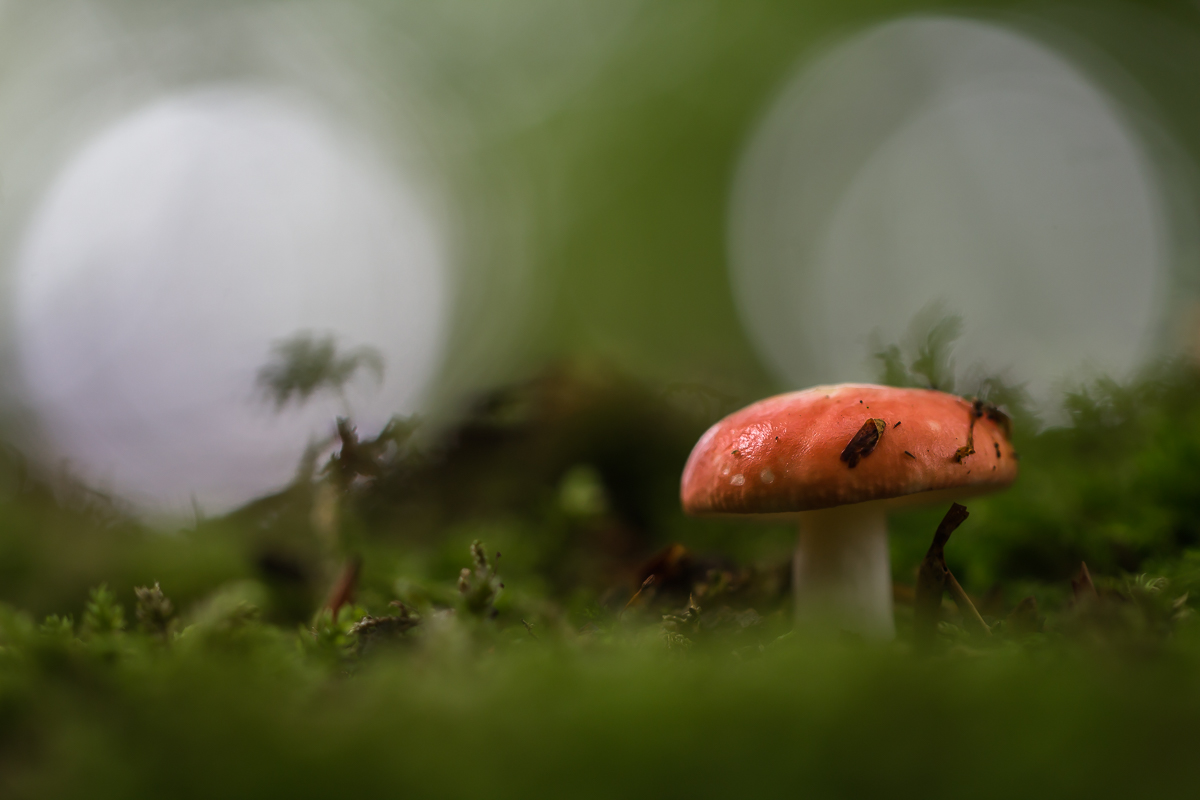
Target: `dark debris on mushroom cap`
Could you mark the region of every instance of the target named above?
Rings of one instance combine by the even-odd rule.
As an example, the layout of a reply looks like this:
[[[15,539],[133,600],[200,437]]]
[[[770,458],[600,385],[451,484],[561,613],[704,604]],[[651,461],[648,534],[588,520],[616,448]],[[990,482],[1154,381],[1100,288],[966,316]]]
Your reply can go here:
[[[782,514],[913,495],[927,492],[976,494],[1003,489],[1017,478],[1017,460],[1007,437],[1007,421],[990,414],[978,415],[972,402],[943,392],[857,384],[818,387],[762,400],[723,419],[707,431],[692,451],[681,481],[681,501],[688,514]],[[850,445],[861,435],[857,458],[842,458]]]

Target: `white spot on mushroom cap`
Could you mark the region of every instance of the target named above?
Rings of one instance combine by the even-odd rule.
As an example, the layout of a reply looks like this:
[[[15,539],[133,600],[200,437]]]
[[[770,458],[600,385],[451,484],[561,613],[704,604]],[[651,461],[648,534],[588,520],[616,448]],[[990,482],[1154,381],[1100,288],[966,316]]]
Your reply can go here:
[[[760,477],[763,483],[770,484],[774,482],[775,476],[772,470],[768,468],[763,470],[760,474]]]
[[[741,486],[745,483],[745,479],[743,474],[739,473],[734,475],[731,479],[731,484],[735,486]]]

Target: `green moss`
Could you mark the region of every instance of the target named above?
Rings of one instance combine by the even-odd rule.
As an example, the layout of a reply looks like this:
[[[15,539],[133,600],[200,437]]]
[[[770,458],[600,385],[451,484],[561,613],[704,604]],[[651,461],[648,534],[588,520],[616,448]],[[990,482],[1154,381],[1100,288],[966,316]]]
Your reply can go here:
[[[228,516],[172,533],[150,530],[110,506],[73,505],[38,489],[1,501],[0,551],[11,554],[0,611],[0,797],[520,796],[610,797],[633,791],[671,796],[920,794],[924,796],[1179,794],[1192,783],[1200,695],[1200,624],[1191,609],[1200,589],[1200,519],[1192,487],[1200,484],[1200,422],[1192,405],[1200,375],[1175,363],[1126,386],[1100,381],[1070,397],[1071,425],[1042,431],[1016,428],[1023,475],[1011,491],[970,505],[971,515],[947,547],[946,562],[976,598],[993,635],[974,634],[948,604],[929,650],[913,651],[911,605],[897,604],[898,641],[882,646],[791,633],[787,564],[792,531],[683,518],[674,495],[679,465],[705,420],[689,421],[667,395],[561,375],[515,389],[527,416],[491,421],[488,436],[388,461],[380,476],[335,489],[350,534],[334,552],[307,526],[316,491],[301,485]],[[944,508],[894,519],[893,563],[899,582],[908,584]],[[649,488],[620,488],[607,455],[623,429],[649,438]],[[356,592],[335,618],[319,607],[349,554],[363,558]],[[1081,596],[1070,581],[1086,558],[1097,590]],[[550,389],[567,406],[539,405]]]

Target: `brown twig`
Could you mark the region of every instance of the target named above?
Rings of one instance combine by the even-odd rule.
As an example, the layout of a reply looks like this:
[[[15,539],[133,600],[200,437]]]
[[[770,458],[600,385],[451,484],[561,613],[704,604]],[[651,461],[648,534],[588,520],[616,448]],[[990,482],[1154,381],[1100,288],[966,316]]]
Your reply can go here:
[[[341,607],[352,602],[354,597],[362,562],[360,557],[354,555],[344,566],[341,573],[330,594],[327,605],[331,612],[332,620],[336,625],[338,613]]]
[[[1085,562],[1081,562],[1080,570],[1077,576],[1071,580],[1073,599],[1076,604],[1085,597],[1095,599],[1099,597],[1098,592],[1090,575],[1090,572]]]
[[[643,591],[651,586],[655,583],[657,576],[651,573],[643,582],[639,588],[622,609],[618,616],[619,621],[627,609],[636,601]]]
[[[1036,599],[1031,596],[1020,601],[1016,607],[1006,618],[1006,629],[1022,634],[1030,634],[1038,632],[1041,628],[1041,621],[1039,617]]]
[[[972,622],[986,635],[991,635],[991,630],[974,605],[969,596],[957,581],[951,572],[947,569],[947,587],[964,619]]]
[[[961,463],[966,457],[975,453],[973,433],[977,419],[983,415],[982,404],[980,401],[976,400],[972,407],[967,437],[967,441],[965,445],[957,449],[954,456],[956,462]]]
[[[970,608],[981,624],[982,619],[946,566],[944,555],[944,548],[951,535],[970,514],[964,506],[953,503],[939,525],[929,549],[919,568],[915,596],[914,632],[918,640],[924,643],[932,640],[936,631],[943,594],[948,587],[965,616],[964,605]],[[958,602],[960,592],[964,602]]]

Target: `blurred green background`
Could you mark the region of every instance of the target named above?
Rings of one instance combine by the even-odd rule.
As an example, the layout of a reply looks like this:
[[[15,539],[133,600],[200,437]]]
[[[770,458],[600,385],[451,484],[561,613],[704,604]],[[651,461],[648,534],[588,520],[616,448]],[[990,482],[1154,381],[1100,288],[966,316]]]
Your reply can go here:
[[[1184,794],[1193,783],[1199,653],[1190,597],[1200,586],[1200,376],[1196,367],[1195,153],[1200,146],[1200,12],[1194,3],[339,2],[49,0],[0,3],[0,247],[9,279],[0,362],[7,427],[0,472],[0,792],[4,797],[273,796],[352,794],[612,796],[624,792],[846,796],[874,790],[935,796]],[[755,325],[731,235],[740,172],[756,135],[799,74],[855,37],[913,15],[995,27],[1038,45],[1079,73],[1130,137],[1151,199],[1154,263],[1127,266],[1146,296],[1145,347],[1111,376],[1103,359],[1028,361],[1057,372],[1030,395],[1025,362],[978,364],[972,308],[946,303],[936,271],[895,274],[927,289],[907,327],[835,308],[827,335],[866,377],[885,380],[889,344],[907,365],[930,343],[963,395],[990,387],[1015,421],[1022,476],[1009,492],[968,503],[972,515],[947,548],[947,562],[994,630],[984,637],[947,600],[934,642],[923,650],[913,636],[915,575],[944,507],[896,515],[891,540],[899,637],[885,645],[791,634],[790,526],[689,519],[678,509],[678,477],[693,443],[712,422],[751,401],[801,385]],[[108,162],[107,184],[76,183],[96,142],[176,98],[186,109],[298,108],[373,177],[307,179],[303,160],[273,162],[270,113],[238,129],[261,146],[221,172],[220,126],[183,130],[175,159],[171,135]],[[346,373],[271,405],[256,394],[255,373],[299,330],[329,333]],[[1134,309],[1105,272],[1092,305],[1058,314],[1062,340]],[[880,131],[847,130],[827,146],[830,164],[842,158]],[[433,255],[410,261],[398,231],[431,231]],[[999,212],[969,230],[997,230],[996,250],[1023,244]],[[1108,225],[1046,233],[1064,253]],[[966,335],[937,343],[934,314],[961,318]],[[913,93],[899,74],[877,86],[881,105]],[[1018,185],[998,197],[1058,213]],[[412,317],[415,345],[394,339],[391,317]],[[968,177],[987,188],[998,172],[982,158]],[[387,217],[369,198],[396,196],[402,212]],[[157,164],[183,164],[157,195]],[[1083,143],[1063,158],[1106,164]],[[1039,290],[1012,305],[1014,331]],[[780,271],[820,271],[802,258],[780,262]],[[1072,587],[1085,561],[1098,589]],[[864,111],[862,97],[846,96],[847,120]],[[1127,208],[1100,193],[1095,208]],[[359,431],[335,431],[343,413]]]

